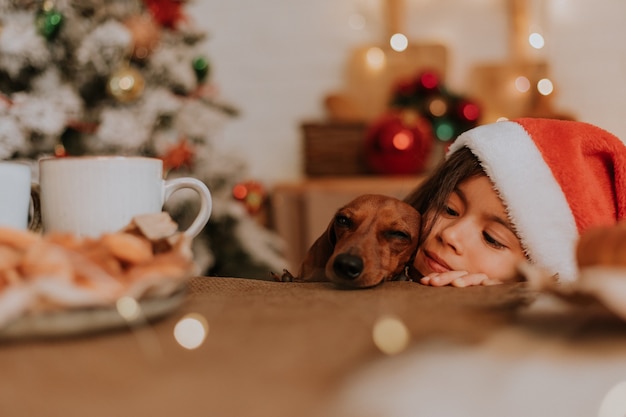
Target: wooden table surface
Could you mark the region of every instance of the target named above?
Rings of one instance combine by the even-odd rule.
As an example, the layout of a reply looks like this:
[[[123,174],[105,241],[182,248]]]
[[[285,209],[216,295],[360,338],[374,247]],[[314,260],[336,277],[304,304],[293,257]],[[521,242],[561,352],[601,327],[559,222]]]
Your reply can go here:
[[[603,357],[614,355],[617,364],[626,364],[626,327],[623,322],[576,315],[549,320],[521,319],[516,312],[535,298],[522,284],[469,288],[432,288],[409,282],[389,282],[373,289],[354,291],[341,290],[324,283],[282,283],[236,278],[196,277],[189,282],[189,293],[183,304],[172,314],[147,326],[65,338],[20,340],[0,343],[0,416],[234,416],[238,417],[329,416],[334,405],[339,403],[352,378],[371,365],[408,357],[434,341],[445,341],[461,348],[476,349],[496,335],[507,339],[511,333],[528,335],[513,350],[536,353],[542,349],[542,338],[565,341],[569,349]],[[379,318],[393,316],[405,325],[410,335],[410,346],[396,357],[388,357],[377,348],[372,338],[372,328]],[[175,325],[190,313],[202,316],[208,323],[208,337],[198,349],[184,349],[174,338]],[[611,375],[604,383],[615,383]]]

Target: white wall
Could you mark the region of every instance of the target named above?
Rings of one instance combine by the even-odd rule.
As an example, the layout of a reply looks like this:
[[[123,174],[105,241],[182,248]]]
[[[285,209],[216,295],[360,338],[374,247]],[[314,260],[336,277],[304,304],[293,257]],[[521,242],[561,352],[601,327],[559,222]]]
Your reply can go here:
[[[241,117],[228,122],[217,145],[241,153],[249,161],[251,176],[268,184],[302,178],[301,132],[300,123],[306,120],[323,119],[323,97],[342,88],[346,60],[353,47],[381,42],[383,34],[382,0],[192,0],[185,9],[195,24],[208,32],[207,53],[212,63],[212,77],[222,96],[241,110]],[[578,119],[596,124],[626,139],[626,77],[626,0],[529,0],[533,22],[540,25],[546,37],[546,47],[539,53],[548,60],[556,87],[555,103],[558,110],[574,114]],[[452,90],[462,93],[471,67],[478,63],[506,59],[508,41],[506,0],[405,0],[407,35],[412,41],[441,40],[448,46],[450,62],[447,83]],[[355,11],[368,17],[369,27],[358,32],[349,28],[348,18]]]

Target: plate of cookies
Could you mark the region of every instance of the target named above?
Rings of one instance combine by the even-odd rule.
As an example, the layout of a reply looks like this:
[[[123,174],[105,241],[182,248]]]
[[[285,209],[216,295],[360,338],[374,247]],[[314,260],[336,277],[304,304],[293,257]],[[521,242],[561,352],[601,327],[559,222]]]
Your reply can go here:
[[[80,237],[72,234],[52,232],[44,235],[28,231],[0,227],[0,340],[82,334],[116,328],[137,326],[167,315],[179,307],[186,299],[186,283],[195,271],[190,238],[177,230],[178,226],[166,212],[136,216],[128,226],[117,232],[104,234],[96,238]]]

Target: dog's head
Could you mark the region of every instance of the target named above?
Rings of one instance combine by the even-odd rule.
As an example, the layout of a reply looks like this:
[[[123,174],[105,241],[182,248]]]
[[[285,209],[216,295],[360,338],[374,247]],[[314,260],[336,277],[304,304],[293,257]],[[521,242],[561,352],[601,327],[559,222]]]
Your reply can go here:
[[[371,287],[402,275],[405,267],[412,260],[417,248],[420,226],[420,215],[415,208],[400,200],[389,196],[367,194],[358,197],[338,210],[325,231],[310,248],[301,266],[300,277],[306,281],[318,281],[329,280],[342,286],[357,288]]]

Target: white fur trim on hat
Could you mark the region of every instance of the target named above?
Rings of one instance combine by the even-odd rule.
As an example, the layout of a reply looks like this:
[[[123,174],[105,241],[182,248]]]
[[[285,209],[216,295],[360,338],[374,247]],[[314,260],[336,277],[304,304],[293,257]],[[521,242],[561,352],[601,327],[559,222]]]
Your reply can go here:
[[[465,146],[469,148],[477,157],[487,175],[491,180],[504,203],[510,220],[515,228],[523,247],[531,261],[545,268],[553,274],[559,274],[559,280],[575,280],[577,270],[575,249],[578,233],[575,220],[564,193],[529,134],[520,124],[509,121],[502,121],[472,129],[462,134],[450,147],[448,155]]]

